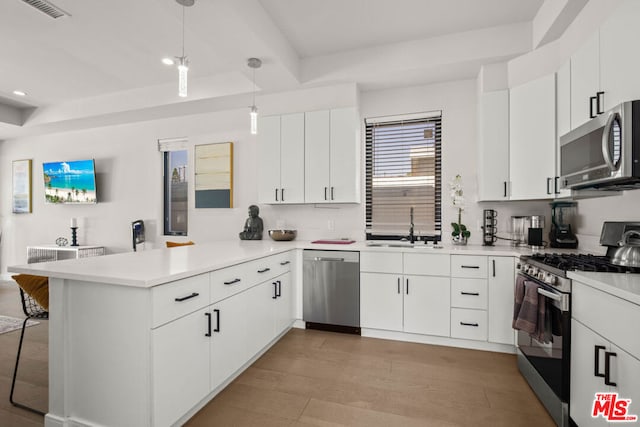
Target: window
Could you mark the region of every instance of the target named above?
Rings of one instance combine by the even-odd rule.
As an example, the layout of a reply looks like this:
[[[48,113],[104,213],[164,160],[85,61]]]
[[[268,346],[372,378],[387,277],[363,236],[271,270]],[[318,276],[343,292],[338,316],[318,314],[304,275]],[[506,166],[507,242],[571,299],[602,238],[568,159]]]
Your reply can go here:
[[[367,239],[396,239],[409,236],[412,209],[415,236],[421,236],[425,239],[439,241],[441,232],[441,111],[436,112],[366,119],[366,227]]]
[[[187,167],[188,151],[186,147],[186,140],[181,139],[177,140],[159,140],[159,148],[163,156],[163,177],[164,199],[163,205],[164,219],[164,235],[187,235],[188,215],[188,190]]]

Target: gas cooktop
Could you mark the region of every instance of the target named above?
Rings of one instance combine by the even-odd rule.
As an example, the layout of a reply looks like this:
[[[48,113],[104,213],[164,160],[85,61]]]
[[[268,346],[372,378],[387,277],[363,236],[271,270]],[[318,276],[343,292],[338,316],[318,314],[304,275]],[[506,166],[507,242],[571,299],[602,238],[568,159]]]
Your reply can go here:
[[[564,272],[576,270],[580,271],[603,272],[628,273],[640,273],[640,268],[636,267],[629,267],[612,264],[608,256],[602,256],[586,254],[569,254],[547,253],[539,253],[525,258],[530,263],[553,268]]]

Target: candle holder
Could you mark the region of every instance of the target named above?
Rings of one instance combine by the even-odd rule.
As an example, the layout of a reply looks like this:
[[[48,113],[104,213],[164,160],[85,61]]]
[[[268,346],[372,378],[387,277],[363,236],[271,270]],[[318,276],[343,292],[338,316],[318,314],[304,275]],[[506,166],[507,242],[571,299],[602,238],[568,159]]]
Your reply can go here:
[[[71,227],[71,237],[72,241],[70,246],[79,246],[77,242],[77,231],[78,227]]]

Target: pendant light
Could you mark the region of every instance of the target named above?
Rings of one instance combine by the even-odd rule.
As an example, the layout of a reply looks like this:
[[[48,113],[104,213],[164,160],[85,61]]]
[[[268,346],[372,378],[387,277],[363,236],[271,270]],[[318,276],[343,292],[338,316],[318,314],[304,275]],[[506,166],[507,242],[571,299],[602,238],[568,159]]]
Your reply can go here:
[[[248,58],[248,66],[253,69],[253,100],[252,105],[250,108],[250,114],[251,134],[256,135],[257,133],[257,127],[258,109],[255,103],[255,94],[256,90],[255,79],[255,70],[261,67],[262,61],[257,58]]]
[[[175,0],[178,4],[182,5],[182,54],[180,57],[176,57],[178,72],[178,95],[181,97],[186,97],[188,92],[187,90],[188,86],[187,84],[189,65],[189,61],[185,53],[185,7],[189,7],[194,6],[195,0]]]

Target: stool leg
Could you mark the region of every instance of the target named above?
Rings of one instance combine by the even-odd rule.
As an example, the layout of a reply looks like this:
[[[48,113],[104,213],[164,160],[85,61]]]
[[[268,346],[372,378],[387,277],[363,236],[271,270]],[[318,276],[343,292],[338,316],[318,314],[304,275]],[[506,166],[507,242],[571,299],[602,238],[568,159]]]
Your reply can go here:
[[[20,339],[19,344],[13,376],[9,400],[10,400],[11,404],[15,406],[41,415],[45,415],[45,413],[36,409],[26,406],[20,403],[14,401],[13,397],[17,375],[19,363],[23,342],[26,326],[26,324],[30,317],[27,317],[24,321],[22,327]]]

